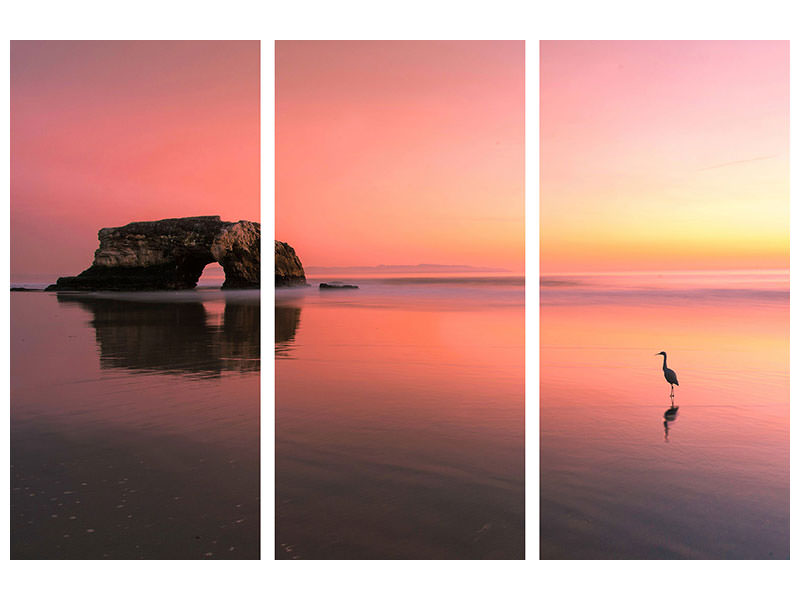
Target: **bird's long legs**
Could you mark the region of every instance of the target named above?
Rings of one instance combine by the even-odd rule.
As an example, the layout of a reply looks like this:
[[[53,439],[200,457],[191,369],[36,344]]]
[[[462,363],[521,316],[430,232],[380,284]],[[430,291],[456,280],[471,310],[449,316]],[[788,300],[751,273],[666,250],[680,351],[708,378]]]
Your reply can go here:
[[[670,398],[673,399],[674,397],[674,385],[671,385],[671,389]]]

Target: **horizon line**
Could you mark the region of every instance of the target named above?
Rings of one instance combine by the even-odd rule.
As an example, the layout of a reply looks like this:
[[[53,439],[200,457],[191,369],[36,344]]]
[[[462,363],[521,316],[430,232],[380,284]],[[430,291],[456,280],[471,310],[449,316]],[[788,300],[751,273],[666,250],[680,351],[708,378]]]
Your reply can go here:
[[[332,271],[336,270],[345,271],[385,271],[394,270],[413,271],[423,269],[432,269],[438,271],[448,270],[454,272],[462,272],[466,271],[479,272],[515,272],[511,269],[496,267],[480,267],[469,265],[460,265],[429,263],[419,263],[417,264],[383,264],[367,266],[366,265],[332,266],[307,266],[303,268],[308,271]]]
[[[623,270],[587,271],[555,272],[539,273],[540,278],[541,277],[588,275],[636,274],[672,274],[705,273],[713,272],[722,273],[743,273],[766,272],[781,272],[790,273],[790,267],[780,268],[771,268],[718,268],[696,269],[677,269]]]

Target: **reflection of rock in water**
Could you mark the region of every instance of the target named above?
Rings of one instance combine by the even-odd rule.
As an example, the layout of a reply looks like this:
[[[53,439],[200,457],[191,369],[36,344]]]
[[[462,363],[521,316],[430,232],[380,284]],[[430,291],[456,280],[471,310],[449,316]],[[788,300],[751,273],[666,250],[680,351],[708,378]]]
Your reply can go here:
[[[295,336],[300,320],[301,307],[293,306],[275,306],[275,331],[276,355],[280,357],[287,355]]]
[[[91,313],[100,355],[101,367],[207,376],[217,376],[225,371],[258,371],[260,366],[260,310],[258,304],[226,303],[221,325],[210,324],[207,312],[202,302],[142,302],[104,298],[58,295],[58,302],[76,303]]]
[[[224,363],[225,370],[237,370],[244,371],[259,370],[260,366],[260,303],[243,304],[227,302],[224,311],[220,353]]]

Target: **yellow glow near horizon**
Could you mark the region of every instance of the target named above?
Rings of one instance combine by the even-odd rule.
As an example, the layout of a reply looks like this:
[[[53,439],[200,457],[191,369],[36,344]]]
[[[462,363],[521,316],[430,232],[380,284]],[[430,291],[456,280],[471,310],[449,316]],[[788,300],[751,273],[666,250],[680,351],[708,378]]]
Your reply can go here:
[[[788,42],[543,42],[541,54],[541,269],[543,273],[618,270],[646,270],[787,268],[789,263]]]

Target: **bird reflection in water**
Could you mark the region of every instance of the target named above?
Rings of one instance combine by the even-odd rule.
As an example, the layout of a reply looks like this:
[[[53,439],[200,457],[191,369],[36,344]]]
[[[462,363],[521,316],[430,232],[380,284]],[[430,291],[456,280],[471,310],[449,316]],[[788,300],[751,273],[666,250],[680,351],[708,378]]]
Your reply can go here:
[[[666,410],[664,414],[664,419],[663,423],[664,427],[664,441],[669,443],[669,428],[670,424],[676,420],[679,407],[674,405],[674,401],[671,402],[671,407]]]

